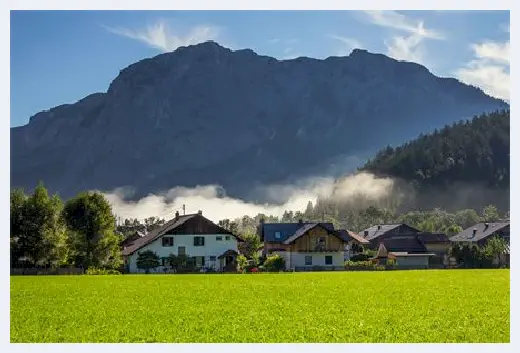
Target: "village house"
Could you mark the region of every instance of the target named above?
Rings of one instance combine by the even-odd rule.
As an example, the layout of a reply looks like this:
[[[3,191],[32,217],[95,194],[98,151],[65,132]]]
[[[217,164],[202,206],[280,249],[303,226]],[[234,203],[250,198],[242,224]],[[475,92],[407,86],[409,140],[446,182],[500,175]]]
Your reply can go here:
[[[352,253],[350,249],[354,248],[354,244],[369,244],[366,240],[354,233],[346,230],[335,230],[331,223],[308,223],[301,220],[297,223],[266,223],[262,220],[258,229],[258,234],[263,244],[262,254],[265,256],[272,254],[277,254],[284,258],[287,269],[304,270],[308,270],[317,267],[332,269],[343,269],[345,259],[346,261]]]
[[[370,248],[375,249],[379,249],[382,243],[386,250],[395,254],[399,253],[403,257],[406,253],[411,257],[416,257],[410,254],[429,254],[423,261],[428,258],[428,266],[439,267],[444,267],[446,260],[446,255],[448,251],[450,240],[445,234],[437,233],[423,232],[415,228],[405,224],[387,224],[373,226],[361,232],[370,243]],[[413,260],[401,260],[402,263]]]
[[[479,223],[462,231],[449,239],[450,241],[455,243],[460,242],[465,242],[474,243],[480,246],[485,246],[488,240],[493,236],[497,236],[505,240],[507,247],[503,260],[508,264],[510,263],[510,251],[509,247],[510,243],[510,220],[494,222],[485,222]]]
[[[141,237],[137,237],[122,250],[126,271],[130,273],[145,272],[137,268],[137,259],[140,252],[150,250],[157,254],[161,260],[160,265],[154,272],[162,272],[168,268],[167,258],[170,254],[177,255],[186,255],[194,258],[197,268],[211,268],[217,271],[236,271],[236,259],[238,255],[238,244],[239,238],[231,232],[217,225],[203,216],[201,210],[197,214],[181,215],[176,211],[175,218],[158,228]]]
[[[388,250],[384,242],[381,242],[378,248],[378,250],[374,259],[376,259],[380,265],[387,265],[389,260],[393,260],[396,268],[401,269],[426,269],[430,267],[430,258],[436,255],[429,253],[413,253],[402,251]]]

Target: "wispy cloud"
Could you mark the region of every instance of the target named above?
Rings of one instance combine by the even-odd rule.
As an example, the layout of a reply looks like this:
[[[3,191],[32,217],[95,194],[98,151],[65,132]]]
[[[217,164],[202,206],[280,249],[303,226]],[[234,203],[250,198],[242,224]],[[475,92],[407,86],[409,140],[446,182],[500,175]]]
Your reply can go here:
[[[509,101],[510,95],[510,41],[501,42],[491,41],[487,40],[480,43],[471,45],[475,58],[469,62],[463,67],[456,70],[455,74],[462,82],[479,87],[486,93],[492,96]]]
[[[426,64],[427,53],[424,44],[424,39],[431,39],[438,40],[445,39],[444,33],[430,28],[425,28],[424,21],[419,19],[413,19],[395,11],[364,11],[365,17],[371,23],[378,26],[406,33],[403,35],[395,35],[388,40],[384,40],[387,48],[387,55],[399,60],[411,61]]]
[[[141,29],[132,29],[120,27],[116,27],[102,26],[112,33],[132,39],[136,40],[161,51],[166,52],[172,51],[181,46],[193,45],[210,40],[215,40],[219,39],[220,33],[220,29],[214,26],[204,25],[196,26],[183,35],[173,32],[165,21],[160,21]]]
[[[357,39],[341,36],[335,34],[331,34],[327,36],[330,37],[328,38],[334,39],[340,42],[340,47],[338,48],[337,55],[342,56],[348,56],[354,48],[362,48],[361,44]]]
[[[419,36],[420,37],[434,39],[444,39],[444,35],[440,32],[432,29],[428,29],[424,27],[424,21],[412,19],[402,14],[395,11],[381,11],[364,11],[370,22],[376,25],[402,31]]]

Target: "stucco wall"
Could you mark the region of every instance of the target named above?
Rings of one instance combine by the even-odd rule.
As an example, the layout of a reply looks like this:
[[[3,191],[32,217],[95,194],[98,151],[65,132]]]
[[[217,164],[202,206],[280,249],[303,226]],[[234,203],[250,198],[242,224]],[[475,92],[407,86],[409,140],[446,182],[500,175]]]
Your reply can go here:
[[[205,237],[204,246],[194,246],[194,235],[170,235],[166,234],[163,236],[170,236],[174,237],[174,244],[170,247],[162,247],[162,237],[157,239],[153,242],[138,250],[139,251],[143,251],[150,250],[155,252],[160,258],[169,256],[171,254],[178,255],[178,247],[183,245],[186,249],[186,256],[204,256],[206,261],[206,266],[214,265],[216,270],[220,270],[220,261],[217,259],[213,262],[210,262],[210,256],[214,256],[217,258],[221,255],[227,250],[233,250],[237,251],[237,241],[233,236],[229,236],[229,240],[226,240],[226,234],[212,235],[197,235]],[[138,255],[138,251],[128,257],[129,273],[145,272],[142,270],[137,269],[136,262]],[[163,267],[159,266],[154,272],[163,272]],[[217,236],[222,238],[221,242],[216,240]]]
[[[426,256],[414,256],[410,257],[397,257],[396,260],[397,264],[396,264],[398,268],[428,268],[429,264],[429,258]]]
[[[308,267],[312,268],[313,266],[328,267],[344,267],[344,254],[341,250],[340,252],[275,252],[279,255],[285,259],[286,267],[287,269],[291,268],[300,267]],[[312,256],[312,265],[305,265],[305,256]],[[325,256],[332,256],[332,265],[325,265]]]

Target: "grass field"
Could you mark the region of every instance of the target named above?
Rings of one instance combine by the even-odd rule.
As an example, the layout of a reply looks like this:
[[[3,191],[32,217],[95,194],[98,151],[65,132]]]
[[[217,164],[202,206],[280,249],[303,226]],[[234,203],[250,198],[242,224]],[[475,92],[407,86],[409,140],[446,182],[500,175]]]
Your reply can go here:
[[[509,270],[428,270],[424,271],[361,272],[334,272],[228,275],[160,275],[11,277],[11,342],[317,342],[509,342],[510,308]]]

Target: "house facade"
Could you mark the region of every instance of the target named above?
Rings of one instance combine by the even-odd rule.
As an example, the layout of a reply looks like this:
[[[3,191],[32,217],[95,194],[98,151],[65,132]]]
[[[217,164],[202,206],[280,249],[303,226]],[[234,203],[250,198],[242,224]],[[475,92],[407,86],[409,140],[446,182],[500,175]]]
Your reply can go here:
[[[259,236],[263,244],[263,250],[262,255],[267,256],[273,254],[277,254],[284,258],[287,269],[304,270],[309,270],[315,267],[319,267],[327,269],[343,269],[345,260],[349,253],[349,245],[359,241],[349,235],[348,231],[336,231],[331,223],[308,223],[301,221],[297,223],[265,223],[262,221],[258,230]]]
[[[160,257],[160,266],[150,272],[163,272],[169,269],[167,259],[170,254],[177,255],[184,255],[194,258],[196,267],[201,269],[212,269],[216,271],[232,271],[236,269],[236,258],[238,254],[238,243],[240,239],[229,231],[219,226],[202,216],[202,211],[196,214],[182,215],[177,212],[174,218],[159,228],[136,240],[129,246],[124,248],[122,252],[124,258],[126,271],[130,273],[140,273],[145,271],[137,267],[137,259],[140,252],[150,250]]]

